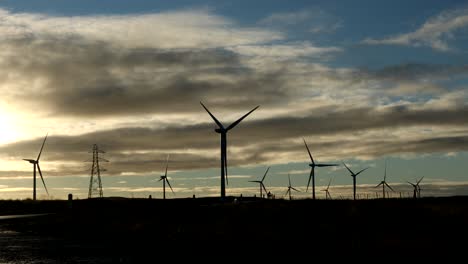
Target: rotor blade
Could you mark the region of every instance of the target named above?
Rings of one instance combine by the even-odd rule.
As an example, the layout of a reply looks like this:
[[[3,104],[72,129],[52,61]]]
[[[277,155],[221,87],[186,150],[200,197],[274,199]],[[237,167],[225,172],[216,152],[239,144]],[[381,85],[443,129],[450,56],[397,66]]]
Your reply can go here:
[[[296,190],[294,191],[300,192],[300,191],[293,187],[290,188],[294,190]]]
[[[385,185],[389,188],[394,192],[395,192],[393,188],[385,182]]]
[[[268,192],[264,184],[262,183],[260,183],[261,186],[265,192],[265,193],[269,193]]]
[[[353,173],[351,169],[350,171],[350,169],[344,162],[343,164],[349,172],[353,175],[355,174]]]
[[[167,177],[168,165],[169,158],[169,154],[167,155],[166,164],[165,175],[163,175]]]
[[[236,121],[226,128],[226,130],[229,130],[233,128],[238,124],[246,117],[258,108],[260,107],[258,106],[256,107],[240,118]]]
[[[309,149],[307,144],[304,138],[303,139],[303,140],[309,155],[311,160],[312,164],[315,164],[314,160]]]
[[[326,189],[328,192],[328,190],[333,179],[334,178],[330,178],[329,184],[328,185]]]
[[[310,185],[311,180],[313,175],[313,169],[311,166],[310,176],[309,177],[307,186],[306,191],[307,192]]]
[[[220,121],[208,110],[202,102],[199,103],[202,105],[202,106],[212,118],[215,122],[220,128],[224,129],[224,127]]]
[[[254,181],[250,181],[248,182],[259,183],[263,183],[260,181],[256,180]]]
[[[369,168],[368,166],[367,168],[363,169],[354,175],[357,176],[358,175]]]
[[[42,181],[47,194],[49,196],[48,190],[45,183],[40,167],[38,162],[37,164],[38,171],[40,175]]]
[[[288,189],[285,194],[286,196],[289,192],[290,194],[290,191],[291,187],[288,187]]]
[[[383,183],[382,182],[380,183],[376,186],[373,188],[376,188],[382,185]]]
[[[170,188],[173,194],[175,194],[168,179],[166,177],[165,180]]]
[[[39,161],[41,154],[43,150],[43,148],[45,144],[46,140],[48,136],[48,133],[47,133],[42,145],[40,151],[36,160],[37,161]]]
[[[289,187],[291,187],[291,185],[290,174],[288,174]]]
[[[37,160],[29,159],[22,159],[25,161],[31,162],[35,162]]]
[[[261,181],[262,182],[263,182],[270,168],[271,167],[268,167]]]
[[[418,186],[419,184],[423,179],[425,176],[423,176],[417,183]]]
[[[386,180],[386,174],[387,166],[387,162],[385,159],[385,165],[384,178],[384,183]]]
[[[408,181],[406,182],[408,183],[414,187],[417,185],[412,183]]]
[[[165,178],[162,177],[157,181],[161,181]]]
[[[337,166],[340,164],[316,164],[317,167],[326,167],[333,166]]]

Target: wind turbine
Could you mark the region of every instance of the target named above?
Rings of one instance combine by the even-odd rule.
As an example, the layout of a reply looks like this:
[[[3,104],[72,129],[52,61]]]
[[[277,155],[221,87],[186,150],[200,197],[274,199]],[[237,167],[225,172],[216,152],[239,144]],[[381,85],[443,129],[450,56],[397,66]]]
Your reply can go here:
[[[392,190],[393,191],[394,191],[392,187],[387,184],[386,179],[386,172],[387,164],[385,160],[385,166],[384,177],[383,181],[382,181],[376,186],[374,187],[376,188],[380,186],[382,186],[383,190],[383,199],[385,199],[385,193],[386,195],[385,188],[386,186]]]
[[[293,199],[291,197],[291,190],[293,190],[299,192],[300,192],[300,191],[293,187],[292,187],[289,173],[288,176],[289,183],[288,188],[288,189],[286,193],[287,196],[289,193],[289,200]]]
[[[47,138],[48,136],[48,134],[47,134],[43,142],[39,153],[37,158],[35,160],[33,159],[22,159],[26,161],[27,161],[32,164],[33,164],[33,199],[35,202],[36,198],[36,167],[39,172],[41,179],[47,194],[49,197],[49,195],[43,176],[40,167],[39,162],[41,154]]]
[[[328,184],[327,188],[322,190],[323,191],[325,191],[326,195],[326,199],[329,200],[327,199],[332,199],[329,191],[329,188],[333,178],[330,178],[329,184]]]
[[[412,185],[414,189],[413,190],[413,198],[420,198],[420,195],[421,189],[419,185],[422,180],[423,180],[424,176],[421,179],[416,182],[416,184],[414,184],[408,181],[407,182]]]
[[[355,173],[351,170],[348,167],[344,162],[343,164],[350,173],[352,178],[353,178],[353,199],[356,200],[356,176],[357,176],[361,173],[369,168],[370,167],[368,167],[364,169],[363,169],[357,173]]]
[[[316,163],[313,158],[306,142],[304,138],[303,140],[305,145],[311,160],[311,162],[309,165],[311,168],[310,175],[308,181],[306,192],[307,192],[311,181],[312,179],[312,199],[316,200],[315,199],[315,167],[321,167],[338,166],[338,164],[332,164]]]
[[[270,168],[271,167],[268,167],[261,181],[255,180],[257,181],[248,181],[250,182],[259,183],[260,187],[260,198],[263,198],[262,193],[262,189],[266,191],[264,192],[267,193],[267,191],[264,184],[263,183],[264,180]]]
[[[167,177],[168,166],[169,156],[169,155],[167,156],[166,165],[165,174],[160,176],[160,177],[159,181],[163,181],[163,199],[166,199],[166,191],[165,193],[166,183],[167,183],[171,190],[174,195],[176,194],[174,192]]]
[[[256,107],[240,118],[231,124],[226,128],[223,125],[205,106],[201,101],[200,103],[202,106],[212,118],[219,127],[214,130],[221,135],[221,198],[225,198],[225,181],[228,185],[227,168],[227,132],[236,126],[245,118],[260,106]]]

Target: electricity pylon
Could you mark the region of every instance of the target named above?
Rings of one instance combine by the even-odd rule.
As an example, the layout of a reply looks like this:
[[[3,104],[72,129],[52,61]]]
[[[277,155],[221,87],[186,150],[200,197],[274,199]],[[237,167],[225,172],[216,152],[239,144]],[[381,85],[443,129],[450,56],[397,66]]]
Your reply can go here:
[[[93,162],[91,169],[91,175],[89,187],[88,198],[98,197],[101,198],[103,197],[103,194],[101,178],[100,174],[101,172],[106,170],[99,167],[99,161],[108,162],[110,162],[109,161],[103,158],[99,157],[99,153],[105,153],[104,151],[100,150],[99,149],[97,144],[93,144],[93,158],[92,162]]]

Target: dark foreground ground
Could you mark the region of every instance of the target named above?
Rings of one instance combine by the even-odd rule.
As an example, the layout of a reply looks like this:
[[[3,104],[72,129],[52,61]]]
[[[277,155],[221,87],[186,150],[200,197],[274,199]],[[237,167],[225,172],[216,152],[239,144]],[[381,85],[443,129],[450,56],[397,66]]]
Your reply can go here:
[[[218,198],[159,200],[127,199],[112,198],[74,201],[71,207],[67,201],[0,201],[0,215],[47,213],[54,213],[49,215],[18,219],[0,220],[0,263],[156,263],[155,259],[168,254],[175,260],[179,258],[212,256],[217,252],[225,252],[225,258],[246,256],[262,248],[269,249],[265,254],[283,256],[290,254],[307,257],[326,252],[334,252],[358,255],[385,250],[391,254],[445,254],[449,252],[466,252],[468,248],[468,197],[444,198],[368,200],[355,201],[339,200],[325,201],[299,200],[295,201],[275,200],[245,200],[233,202],[232,197],[222,204]]]

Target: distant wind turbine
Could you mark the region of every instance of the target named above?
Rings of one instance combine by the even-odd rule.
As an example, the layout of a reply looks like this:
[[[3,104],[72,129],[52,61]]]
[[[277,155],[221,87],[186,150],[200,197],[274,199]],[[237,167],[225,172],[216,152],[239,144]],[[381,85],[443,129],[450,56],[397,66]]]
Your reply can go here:
[[[382,186],[383,190],[383,199],[385,199],[386,192],[385,189],[386,186],[392,190],[393,191],[394,191],[392,187],[388,185],[388,183],[386,181],[386,175],[387,163],[385,160],[385,166],[384,177],[383,181],[382,181],[376,186],[374,187],[377,188],[380,186]]]
[[[364,169],[363,169],[357,173],[355,173],[351,170],[350,169],[344,162],[343,164],[350,173],[352,178],[353,178],[353,199],[356,200],[356,176],[357,176],[361,173],[369,168],[370,167],[368,167]]]
[[[166,190],[165,192],[166,187],[166,183],[167,183],[171,190],[174,195],[176,194],[174,192],[167,177],[168,168],[169,154],[167,157],[166,163],[165,174],[160,176],[160,177],[159,181],[163,181],[163,199],[166,199]]]
[[[327,201],[329,199],[332,199],[331,194],[330,196],[329,188],[333,178],[330,178],[329,182],[326,189],[321,190],[324,191],[325,191]]]
[[[424,176],[414,184],[408,181],[406,182],[412,185],[413,187],[413,198],[420,198],[420,195],[421,189],[419,185],[422,180],[423,180]]]
[[[313,158],[310,151],[305,139],[303,139],[305,145],[309,155],[311,162],[309,165],[311,168],[310,175],[308,181],[306,192],[307,192],[311,181],[312,179],[312,199],[316,200],[315,199],[315,167],[321,167],[338,166],[338,164],[332,164],[316,163]]]
[[[225,198],[225,184],[228,184],[227,169],[227,132],[236,126],[245,118],[260,106],[256,107],[240,118],[234,122],[226,128],[223,125],[205,106],[201,101],[200,103],[202,106],[212,118],[219,127],[214,130],[221,135],[221,198]]]
[[[250,182],[259,183],[260,187],[260,198],[263,198],[262,193],[262,189],[267,193],[266,187],[265,186],[263,182],[264,181],[267,174],[270,168],[271,167],[268,167],[262,179],[263,180],[249,181]]]
[[[286,193],[287,196],[289,193],[289,200],[291,200],[292,199],[291,194],[291,190],[293,190],[297,192],[301,192],[300,191],[293,187],[292,187],[289,173],[288,176],[289,183],[288,188],[288,189]]]
[[[50,196],[49,195],[43,176],[40,167],[39,162],[46,140],[48,136],[48,134],[47,134],[43,142],[39,153],[37,158],[35,160],[33,159],[22,159],[26,161],[27,161],[32,164],[33,164],[33,199],[35,202],[36,198],[36,168],[38,170],[45,189],[48,196]]]

